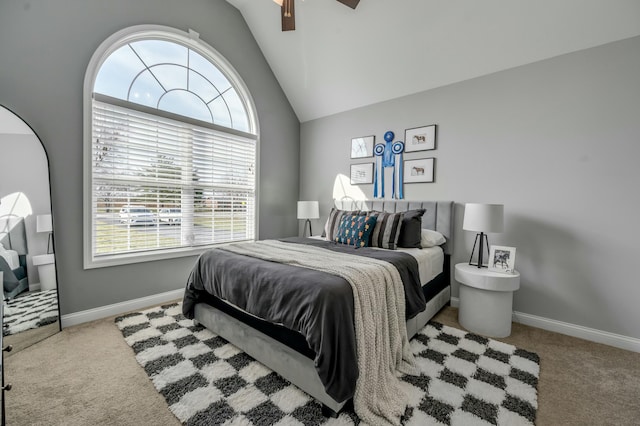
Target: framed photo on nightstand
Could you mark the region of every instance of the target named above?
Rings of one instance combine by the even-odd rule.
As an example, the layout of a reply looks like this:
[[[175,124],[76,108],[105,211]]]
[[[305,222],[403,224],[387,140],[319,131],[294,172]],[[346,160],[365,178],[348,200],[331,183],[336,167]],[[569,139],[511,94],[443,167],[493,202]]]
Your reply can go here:
[[[490,271],[506,273],[513,273],[514,271],[516,249],[515,247],[499,246],[491,246],[490,250],[489,263],[488,268]]]

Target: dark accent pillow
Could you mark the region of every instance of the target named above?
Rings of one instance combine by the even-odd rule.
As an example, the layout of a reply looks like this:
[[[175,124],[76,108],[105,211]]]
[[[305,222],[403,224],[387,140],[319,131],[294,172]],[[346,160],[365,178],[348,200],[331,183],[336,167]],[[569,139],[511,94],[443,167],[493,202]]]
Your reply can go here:
[[[411,210],[404,212],[404,216],[398,242],[398,247],[411,248],[421,248],[421,240],[422,218],[427,209],[417,209],[415,210]]]
[[[373,211],[370,214],[377,217],[376,223],[373,231],[371,235],[371,246],[393,250],[395,250],[397,246],[399,237],[401,230],[404,214],[403,212],[393,213]]]
[[[356,247],[367,247],[369,244],[370,236],[374,228],[376,221],[376,216],[352,214],[350,215],[343,215],[336,235],[334,241],[338,243]]]

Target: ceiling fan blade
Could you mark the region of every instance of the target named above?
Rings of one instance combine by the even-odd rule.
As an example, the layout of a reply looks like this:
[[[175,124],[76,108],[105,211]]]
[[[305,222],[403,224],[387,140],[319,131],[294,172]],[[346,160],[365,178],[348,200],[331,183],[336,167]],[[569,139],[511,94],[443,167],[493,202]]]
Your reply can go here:
[[[281,11],[282,31],[290,31],[295,30],[295,13],[294,0],[284,0],[281,7]]]
[[[358,5],[360,0],[336,0],[343,4],[355,10]]]

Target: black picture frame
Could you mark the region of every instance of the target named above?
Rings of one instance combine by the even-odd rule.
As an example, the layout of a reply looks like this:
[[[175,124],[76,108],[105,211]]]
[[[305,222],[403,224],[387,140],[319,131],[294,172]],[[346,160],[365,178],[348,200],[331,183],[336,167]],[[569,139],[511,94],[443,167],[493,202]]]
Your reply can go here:
[[[351,159],[370,158],[374,156],[373,150],[375,143],[375,135],[371,135],[369,136],[364,136],[351,139],[351,146],[350,157]]]
[[[405,131],[405,153],[423,151],[435,150],[437,147],[436,143],[437,125],[431,125],[407,129]]]
[[[374,174],[374,163],[373,162],[369,163],[365,163],[351,164],[350,169],[350,185],[356,185],[373,184]]]
[[[427,157],[429,158],[424,158],[405,160],[403,164],[403,183],[407,184],[414,183],[435,183],[435,157]]]

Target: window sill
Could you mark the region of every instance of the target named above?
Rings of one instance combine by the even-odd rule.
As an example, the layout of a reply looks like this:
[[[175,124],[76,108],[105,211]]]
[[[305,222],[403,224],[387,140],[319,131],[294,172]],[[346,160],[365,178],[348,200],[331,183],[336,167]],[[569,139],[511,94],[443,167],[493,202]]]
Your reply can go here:
[[[255,241],[253,240],[244,240],[198,247],[188,248],[179,248],[154,252],[130,253],[100,257],[92,259],[90,255],[85,257],[84,266],[84,270],[99,268],[147,262],[199,255],[210,249],[222,247],[233,243]]]

